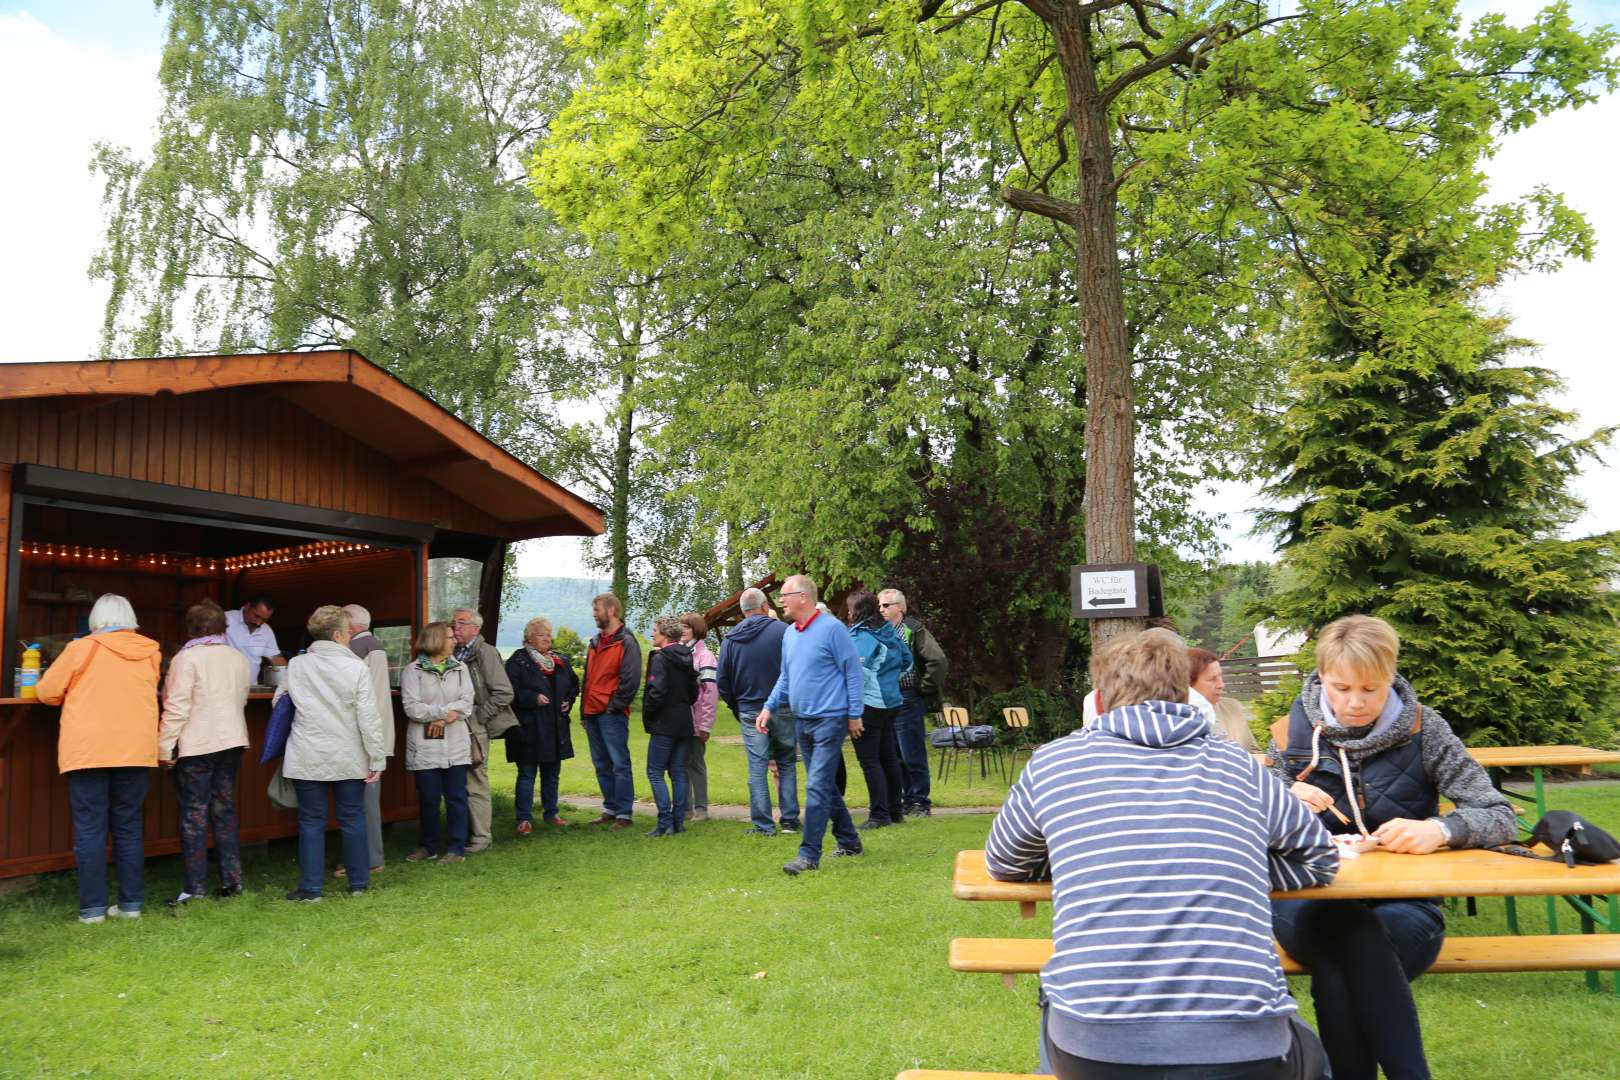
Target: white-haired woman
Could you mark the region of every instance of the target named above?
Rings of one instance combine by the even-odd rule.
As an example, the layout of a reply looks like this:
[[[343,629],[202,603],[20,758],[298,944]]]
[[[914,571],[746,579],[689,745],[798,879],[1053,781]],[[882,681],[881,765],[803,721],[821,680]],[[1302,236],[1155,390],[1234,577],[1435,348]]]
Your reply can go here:
[[[343,859],[350,893],[363,893],[369,886],[370,866],[364,809],[364,785],[377,782],[386,764],[386,741],[367,665],[350,651],[350,618],[341,606],[324,605],[313,612],[305,626],[312,641],[307,651],[289,661],[285,692],[291,695],[297,716],[286,746],[283,775],[294,783],[298,799],[299,840],[298,845],[299,884],[286,898],[293,901],[321,900],[325,863],[325,836],[330,792],[342,836]]]
[[[533,618],[524,626],[523,645],[505,661],[505,669],[513,689],[513,708],[520,725],[509,732],[506,741],[507,760],[518,767],[515,791],[516,832],[520,835],[532,834],[532,813],[536,775],[540,778],[543,823],[559,827],[569,824],[559,813],[560,762],[574,756],[569,729],[569,714],[580,687],[568,657],[554,651],[552,625],[546,618]]]
[[[151,771],[158,763],[158,720],[157,691],[161,661],[158,643],[137,633],[137,618],[127,598],[109,592],[94,602],[89,619],[90,635],[71,642],[43,674],[36,689],[39,701],[60,706],[59,769],[68,779],[79,887],[79,918],[82,923],[101,923],[107,917],[136,918],[144,904],[144,845],[142,814]],[[118,904],[108,907],[106,840],[111,831],[119,893]]]

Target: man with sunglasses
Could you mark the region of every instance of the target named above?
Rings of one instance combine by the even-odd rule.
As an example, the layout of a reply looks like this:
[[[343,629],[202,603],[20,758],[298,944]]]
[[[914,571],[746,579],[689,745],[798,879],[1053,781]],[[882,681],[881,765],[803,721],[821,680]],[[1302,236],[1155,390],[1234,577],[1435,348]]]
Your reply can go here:
[[[785,616],[793,622],[783,636],[781,674],[755,723],[758,732],[767,733],[771,713],[787,703],[797,718],[798,739],[807,774],[807,792],[802,815],[803,831],[798,856],[782,867],[790,877],[819,868],[824,833],[830,820],[837,845],[830,858],[862,854],[862,843],[836,782],[845,736],[858,736],[863,732],[864,690],[861,662],[845,626],[817,609],[817,585],[804,574],[788,577],[777,597]]]

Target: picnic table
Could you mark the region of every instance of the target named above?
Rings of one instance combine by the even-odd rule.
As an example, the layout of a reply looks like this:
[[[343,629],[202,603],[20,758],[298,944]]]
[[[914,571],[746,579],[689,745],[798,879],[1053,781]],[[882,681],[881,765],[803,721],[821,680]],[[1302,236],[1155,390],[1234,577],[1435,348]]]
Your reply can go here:
[[[1275,898],[1350,899],[1400,899],[1466,896],[1584,896],[1620,894],[1620,863],[1566,867],[1563,863],[1545,862],[1482,849],[1444,850],[1426,855],[1409,855],[1377,850],[1342,860],[1338,875],[1330,885],[1272,893]],[[981,849],[958,852],[952,889],[954,897],[965,900],[1017,902],[1024,917],[1033,917],[1036,903],[1051,902],[1052,882],[1008,882],[991,879]]]

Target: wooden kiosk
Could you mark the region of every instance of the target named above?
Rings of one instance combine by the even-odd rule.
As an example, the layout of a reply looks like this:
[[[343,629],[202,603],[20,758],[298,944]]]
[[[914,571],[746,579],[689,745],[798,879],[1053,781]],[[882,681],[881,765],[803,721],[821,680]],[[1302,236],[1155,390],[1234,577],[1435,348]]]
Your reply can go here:
[[[145,634],[161,642],[166,662],[183,642],[183,610],[208,596],[228,609],[261,592],[276,597],[272,627],[285,656],[304,645],[304,620],[321,603],[358,603],[368,608],[395,670],[408,659],[408,641],[427,618],[432,560],[455,558],[463,580],[474,576],[488,640],[495,634],[506,546],[513,541],[551,535],[600,534],[602,511],[521,462],[418,392],[351,351],[0,365],[0,835],[0,878],[73,866],[66,779],[57,772],[57,709],[15,696],[21,641],[42,642],[47,662],[86,627],[90,605],[104,591],[129,597]],[[237,799],[244,843],[296,834],[296,814],[271,805],[264,794],[270,769],[256,762],[271,693],[250,694],[248,717],[253,746],[244,759]],[[154,778],[146,809],[147,854],[175,853],[179,847],[174,787]],[[384,777],[384,820],[415,816],[415,794],[404,767],[401,749]]]

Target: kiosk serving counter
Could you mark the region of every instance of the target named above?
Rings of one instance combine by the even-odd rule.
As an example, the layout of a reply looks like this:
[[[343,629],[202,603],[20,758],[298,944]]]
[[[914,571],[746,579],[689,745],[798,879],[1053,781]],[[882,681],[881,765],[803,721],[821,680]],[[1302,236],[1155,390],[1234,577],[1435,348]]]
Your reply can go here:
[[[40,643],[46,664],[86,628],[90,605],[105,591],[127,596],[144,633],[160,643],[166,663],[182,643],[185,607],[207,596],[229,609],[263,592],[276,598],[272,627],[285,656],[305,645],[304,621],[322,603],[358,603],[368,608],[397,676],[413,633],[428,617],[431,560],[456,559],[476,563],[478,603],[493,638],[507,544],[536,536],[597,534],[603,526],[600,510],[514,458],[426,398],[351,351],[0,365],[0,788],[0,878],[73,865],[66,781],[56,770],[57,710],[16,695],[22,642]],[[270,767],[256,764],[271,693],[266,685],[250,695],[248,717],[252,743],[239,779],[238,806],[244,843],[296,834],[295,814],[272,806],[264,794]],[[178,851],[177,815],[172,784],[154,780],[145,810],[148,854]],[[397,756],[383,778],[384,820],[415,816],[415,789]]]

